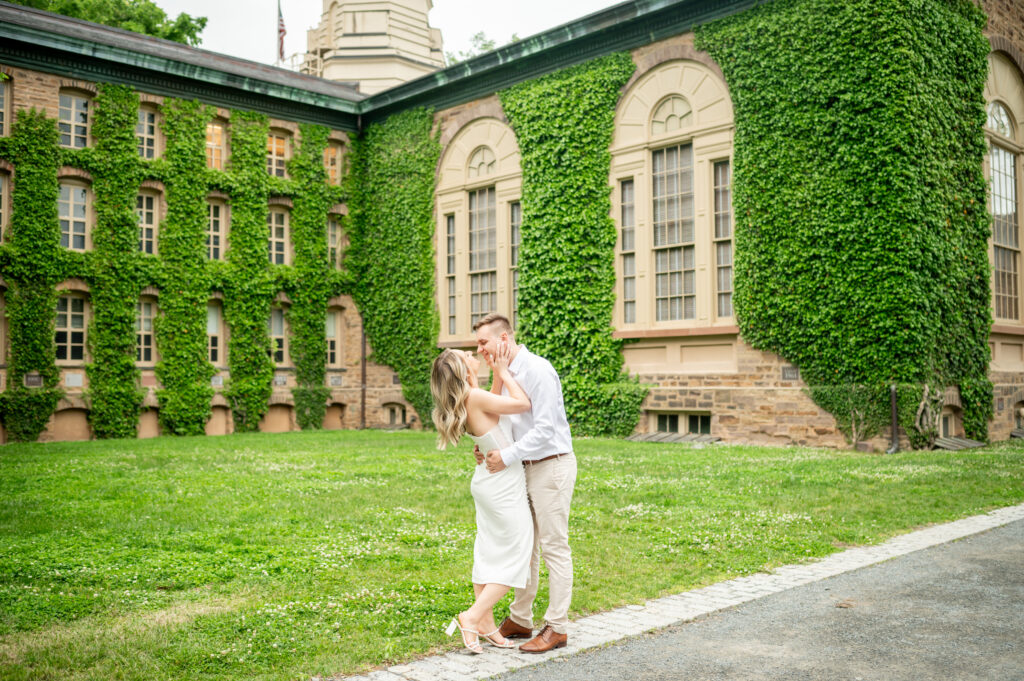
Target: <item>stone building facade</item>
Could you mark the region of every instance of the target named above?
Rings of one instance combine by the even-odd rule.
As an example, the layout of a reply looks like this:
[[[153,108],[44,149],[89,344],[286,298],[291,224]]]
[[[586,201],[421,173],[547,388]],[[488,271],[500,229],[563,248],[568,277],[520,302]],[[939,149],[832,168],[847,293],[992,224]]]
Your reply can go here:
[[[518,143],[496,93],[508,85],[619,50],[629,50],[637,69],[617,103],[608,182],[617,231],[615,336],[625,341],[622,358],[629,373],[652,385],[636,430],[706,432],[732,442],[841,446],[846,442],[832,417],[809,398],[798,368],[778,356],[751,348],[742,338],[732,307],[732,236],[731,169],[735,126],[730,93],[717,63],[694,46],[694,25],[747,7],[742,1],[715,9],[698,0],[643,5],[627,2],[432,75],[419,75],[440,66],[440,39],[426,21],[431,2],[341,3],[325,1],[323,23],[310,32],[310,53],[319,55],[321,79],[238,62],[198,50],[99,28],[82,32],[80,23],[6,8],[11,17],[31,17],[9,35],[24,41],[29,29],[55,38],[33,49],[19,44],[0,48],[0,67],[11,77],[2,103],[5,127],[16,110],[35,106],[56,114],[62,88],[89,93],[97,81],[129,82],[157,112],[164,96],[192,96],[218,106],[260,110],[272,116],[272,127],[296,135],[300,120],[328,125],[340,150],[366,125],[411,106],[433,106],[442,150],[437,170],[435,204],[436,290],[441,323],[438,347],[474,348],[472,323],[493,310],[516,318],[518,237],[522,183]],[[990,437],[1002,440],[1024,425],[1024,313],[1019,240],[1024,192],[1024,6],[1009,0],[985,0],[990,20],[986,30],[992,49],[986,99],[990,104],[988,177],[994,179],[993,215],[1013,239],[992,242],[994,322],[990,343],[995,400]],[[324,427],[415,425],[420,418],[403,399],[394,371],[368,362],[359,315],[351,300],[343,295],[328,302],[339,352],[326,373],[331,396]],[[66,397],[44,436],[53,440],[89,437],[83,368],[70,364],[61,367]],[[295,429],[290,393],[295,378],[286,356],[275,372],[274,393],[262,428],[272,431]],[[389,61],[375,62],[359,92],[338,83],[356,80],[339,50],[369,45],[388,41]],[[665,228],[659,212],[667,200],[687,208],[677,264],[656,235]],[[150,389],[139,435],[157,435],[155,374],[142,363],[142,385]],[[956,389],[946,391],[942,432],[962,435]],[[208,433],[230,432],[231,417],[227,401],[218,393]],[[77,33],[82,51],[103,55],[79,60],[57,44],[70,33]],[[5,211],[16,169],[0,164]],[[685,283],[678,290],[662,291],[658,277],[677,272]],[[66,281],[60,290],[88,299],[88,286],[82,281]],[[162,73],[171,74],[156,85],[154,58],[166,59]],[[89,182],[70,167],[62,172],[69,182]],[[159,314],[159,290],[143,295]],[[383,13],[365,17],[362,31],[356,11]],[[221,365],[214,385],[230,377]],[[142,187],[159,198],[160,186]],[[217,292],[211,292],[211,309],[218,306]]]

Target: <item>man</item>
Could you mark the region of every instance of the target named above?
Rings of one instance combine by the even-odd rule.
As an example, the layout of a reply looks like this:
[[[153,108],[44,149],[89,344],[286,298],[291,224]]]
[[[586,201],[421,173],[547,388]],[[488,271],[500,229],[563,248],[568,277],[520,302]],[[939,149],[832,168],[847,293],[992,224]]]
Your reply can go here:
[[[474,325],[479,351],[491,366],[500,342],[507,342],[512,349],[509,370],[530,398],[532,405],[530,412],[509,416],[515,441],[511,447],[484,453],[476,452],[478,462],[486,460],[488,470],[494,474],[517,460],[523,463],[534,526],[534,548],[526,588],[516,589],[509,616],[500,626],[500,634],[507,638],[529,638],[532,634],[532,606],[538,590],[540,556],[542,552],[549,574],[549,605],[544,617],[544,626],[536,636],[519,647],[522,652],[541,653],[567,645],[568,614],[573,584],[573,565],[568,540],[568,517],[577,471],[570,431],[565,412],[560,378],[549,361],[531,353],[525,346],[515,344],[512,327],[507,318],[498,314],[489,314]]]

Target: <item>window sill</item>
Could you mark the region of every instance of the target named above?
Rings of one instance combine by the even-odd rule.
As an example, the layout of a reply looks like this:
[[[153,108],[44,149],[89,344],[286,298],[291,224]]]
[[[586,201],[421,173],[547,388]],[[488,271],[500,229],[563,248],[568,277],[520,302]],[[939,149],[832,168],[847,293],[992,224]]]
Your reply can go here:
[[[990,329],[990,334],[999,334],[1024,336],[1024,325],[1019,325],[1003,323],[1004,324],[993,324]]]
[[[635,339],[658,338],[693,336],[724,335],[739,335],[738,326],[734,325],[726,326],[700,327],[653,329],[617,330],[613,333],[613,338],[620,339]]]

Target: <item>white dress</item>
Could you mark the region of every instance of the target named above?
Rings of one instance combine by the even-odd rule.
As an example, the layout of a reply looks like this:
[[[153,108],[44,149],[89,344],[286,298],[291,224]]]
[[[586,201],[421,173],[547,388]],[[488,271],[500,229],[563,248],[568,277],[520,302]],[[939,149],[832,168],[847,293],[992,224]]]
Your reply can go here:
[[[475,502],[477,531],[475,542],[472,581],[477,584],[495,583],[517,588],[526,587],[533,544],[533,521],[527,498],[525,475],[522,462],[516,462],[497,473],[489,473],[485,463],[477,464],[471,484],[471,492]],[[507,447],[513,443],[511,427],[506,416],[501,416],[497,425],[482,436],[470,436],[482,452]]]

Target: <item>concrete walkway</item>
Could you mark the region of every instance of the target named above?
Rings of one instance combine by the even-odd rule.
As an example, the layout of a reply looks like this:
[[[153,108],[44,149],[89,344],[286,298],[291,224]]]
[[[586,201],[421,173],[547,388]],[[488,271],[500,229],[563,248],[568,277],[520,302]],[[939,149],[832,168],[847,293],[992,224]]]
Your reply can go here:
[[[1024,508],[1024,504],[905,534],[877,546],[849,549],[813,563],[780,567],[771,574],[758,574],[584,618],[570,624],[568,648],[537,656],[486,647],[483,655],[452,652],[356,677],[349,681],[472,681],[496,676],[507,681],[597,679],[776,680],[829,679],[870,680],[979,679],[1024,680]],[[976,534],[972,541],[947,544]]]

